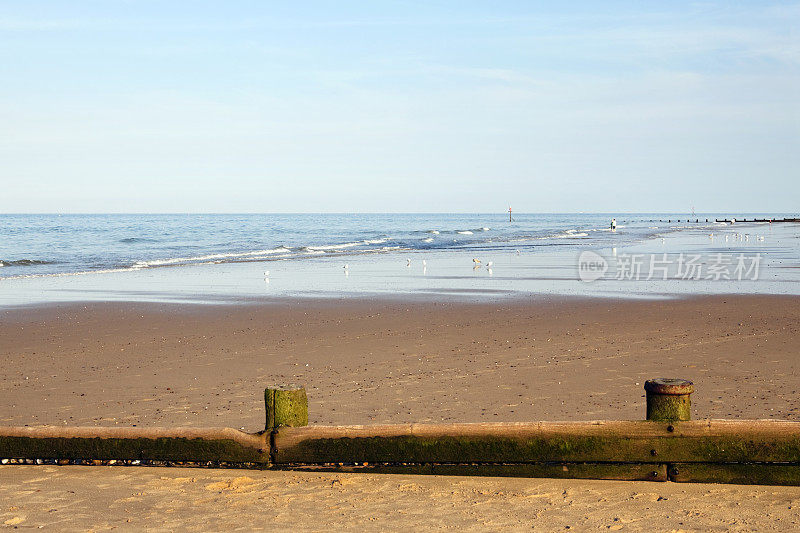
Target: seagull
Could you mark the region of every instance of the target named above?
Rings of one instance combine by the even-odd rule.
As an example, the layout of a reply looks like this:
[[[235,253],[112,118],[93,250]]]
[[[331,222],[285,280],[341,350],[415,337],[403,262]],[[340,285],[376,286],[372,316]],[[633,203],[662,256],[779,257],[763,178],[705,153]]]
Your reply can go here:
[[[426,260],[422,260],[423,269],[424,268],[428,267],[427,266],[427,264]]]
[[[520,255],[520,251],[518,248],[516,251],[517,256],[518,255]]]
[[[486,268],[489,269],[491,269],[493,265],[493,263],[494,262],[490,261],[486,264]]]
[[[478,259],[474,258],[472,260],[475,265],[477,265],[481,263],[482,262]]]
[[[344,263],[343,270],[347,271],[349,268],[349,264],[346,263],[345,265]]]
[[[270,271],[268,270],[266,271],[264,271],[264,276],[265,278],[269,278],[270,275]]]
[[[408,259],[407,260],[407,267],[410,267],[411,266],[411,262],[412,262],[410,258]]]

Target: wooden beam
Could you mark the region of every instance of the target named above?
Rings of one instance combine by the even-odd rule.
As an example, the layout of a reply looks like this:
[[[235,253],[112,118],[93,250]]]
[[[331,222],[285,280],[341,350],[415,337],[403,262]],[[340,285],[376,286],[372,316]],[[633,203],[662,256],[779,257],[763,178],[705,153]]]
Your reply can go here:
[[[94,427],[65,428],[64,427],[0,427],[0,457],[7,458],[64,459],[99,459],[173,461],[209,461],[241,463],[269,463],[269,446],[267,435],[263,433],[249,434],[229,428],[149,428],[116,428]]]
[[[765,420],[706,420],[677,422],[631,421],[560,422],[473,424],[413,424],[362,426],[283,427],[271,432],[250,434],[228,428],[178,428],[168,429],[118,428],[0,427],[0,458],[67,460],[107,459],[153,461],[251,463],[280,468],[504,476],[663,480],[779,484],[800,484],[800,422]]]
[[[338,465],[334,464],[320,465],[293,465],[289,467],[278,465],[274,468],[320,472],[375,473],[398,474],[471,476],[552,478],[573,479],[594,479],[642,481],[667,481],[667,464],[583,463],[542,463],[520,464],[440,464],[436,463],[399,465],[394,464],[378,465]]]
[[[800,486],[800,464],[789,465],[785,464],[766,464],[762,463],[750,464],[717,464],[695,463],[675,463],[670,465],[669,480],[677,482],[720,483],[771,485],[787,485]]]
[[[619,462],[800,462],[800,422],[774,421],[730,421],[708,420],[667,423],[648,421],[551,422],[505,424],[476,424],[313,427],[280,429],[274,436],[274,462],[278,464],[297,463],[434,463]]]

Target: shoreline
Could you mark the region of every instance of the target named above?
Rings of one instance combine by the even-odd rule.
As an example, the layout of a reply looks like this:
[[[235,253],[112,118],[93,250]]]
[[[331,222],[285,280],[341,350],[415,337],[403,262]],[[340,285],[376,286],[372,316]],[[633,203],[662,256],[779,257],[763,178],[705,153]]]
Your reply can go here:
[[[690,300],[727,296],[735,298],[740,297],[746,298],[763,296],[781,298],[799,298],[791,294],[758,294],[738,293],[717,295],[663,294],[628,297],[605,294],[584,294],[580,295],[529,293],[513,291],[502,292],[464,290],[445,293],[425,291],[408,293],[398,293],[366,292],[251,297],[227,296],[211,301],[205,299],[172,301],[124,300],[89,300],[34,302],[26,304],[0,305],[0,314],[14,314],[26,311],[79,310],[91,307],[128,307],[141,306],[147,309],[162,307],[174,308],[180,313],[188,312],[191,308],[210,310],[280,306],[336,307],[342,304],[364,304],[368,303],[389,304],[447,304],[469,306],[489,306],[499,304],[515,306],[550,302],[571,303],[607,301],[645,301]],[[477,291],[488,298],[475,299]],[[495,299],[489,299],[493,295],[501,295]]]
[[[769,234],[748,236],[745,227],[728,226],[717,229],[690,229],[670,231],[659,238],[636,240],[621,233],[604,235],[604,240],[566,238],[558,245],[513,247],[513,243],[500,243],[497,248],[397,251],[358,255],[336,255],[266,261],[196,264],[45,277],[0,278],[0,309],[33,303],[101,301],[129,301],[183,303],[246,303],[265,299],[378,298],[469,300],[529,299],[532,295],[644,298],[668,298],[701,294],[800,294],[800,250],[794,223],[782,228],[764,228]],[[603,264],[599,278],[583,267]]]
[[[144,309],[173,308],[179,313],[187,313],[192,309],[210,311],[279,306],[338,307],[344,304],[377,304],[452,305],[470,307],[501,305],[513,307],[541,304],[619,303],[680,301],[687,302],[722,299],[751,299],[760,298],[784,300],[800,299],[800,295],[791,294],[733,293],[700,294],[682,293],[656,293],[644,295],[624,296],[613,294],[564,294],[530,293],[515,291],[507,293],[496,299],[474,299],[473,291],[466,290],[449,293],[418,292],[404,293],[365,292],[297,295],[291,296],[259,296],[249,297],[227,296],[214,301],[159,301],[137,300],[88,300],[33,302],[28,304],[0,305],[0,315],[11,315],[27,311],[78,311],[93,307],[114,307],[119,308],[140,306]],[[487,295],[498,294],[490,291],[481,291]]]

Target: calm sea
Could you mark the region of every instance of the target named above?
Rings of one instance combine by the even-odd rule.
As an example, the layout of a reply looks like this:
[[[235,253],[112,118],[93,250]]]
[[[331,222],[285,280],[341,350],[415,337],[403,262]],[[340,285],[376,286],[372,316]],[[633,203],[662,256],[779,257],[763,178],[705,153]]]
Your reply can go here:
[[[452,250],[492,250],[515,249],[533,252],[561,247],[590,247],[621,246],[685,228],[699,229],[708,220],[731,215],[723,214],[682,215],[657,213],[616,216],[619,232],[612,234],[609,230],[611,214],[514,214],[510,223],[507,214],[284,214],[88,215],[0,215],[0,278],[65,275],[79,272],[125,271],[198,264],[302,259],[327,255],[357,255],[422,250],[445,252]],[[733,214],[739,218],[756,214]]]

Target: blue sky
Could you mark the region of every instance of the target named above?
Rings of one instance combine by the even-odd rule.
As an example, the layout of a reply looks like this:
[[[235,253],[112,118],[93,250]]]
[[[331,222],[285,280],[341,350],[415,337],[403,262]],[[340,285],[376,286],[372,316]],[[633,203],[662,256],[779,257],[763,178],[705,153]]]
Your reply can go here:
[[[800,184],[800,4],[788,2],[249,2],[77,1],[41,2],[33,0],[0,2],[0,212],[491,212],[513,207],[519,212],[624,211],[798,211]]]

